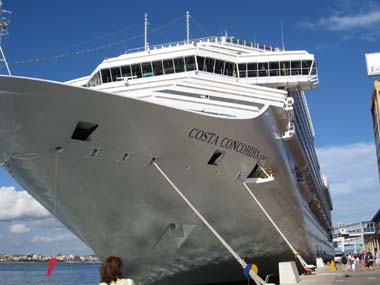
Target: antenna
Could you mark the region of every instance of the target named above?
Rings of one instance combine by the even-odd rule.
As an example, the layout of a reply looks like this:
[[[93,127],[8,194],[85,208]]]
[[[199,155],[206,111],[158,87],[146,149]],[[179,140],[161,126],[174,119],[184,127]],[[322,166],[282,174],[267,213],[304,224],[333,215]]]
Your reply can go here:
[[[282,50],[285,51],[284,35],[283,30],[283,24],[281,21],[281,30],[282,44]]]
[[[148,37],[148,26],[149,24],[148,19],[148,15],[146,12],[144,15],[144,36],[145,34],[144,41],[144,46],[146,52],[149,48]]]
[[[2,6],[3,5],[1,0],[0,1],[0,72],[1,70],[2,64],[3,62],[7,70],[8,75],[11,76],[11,73],[9,67],[2,49],[1,42],[2,44],[2,37],[7,35],[8,34],[8,30],[7,29],[9,25],[9,21],[11,13],[12,12],[3,9]]]
[[[190,42],[190,15],[189,11],[186,11],[186,41],[188,45]]]

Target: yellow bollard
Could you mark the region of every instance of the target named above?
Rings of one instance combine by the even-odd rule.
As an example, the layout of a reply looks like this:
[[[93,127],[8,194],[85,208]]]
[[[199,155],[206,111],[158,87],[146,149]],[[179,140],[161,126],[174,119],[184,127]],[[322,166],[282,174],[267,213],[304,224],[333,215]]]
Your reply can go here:
[[[331,260],[331,262],[330,267],[331,271],[336,271],[337,270],[336,265],[334,260]]]

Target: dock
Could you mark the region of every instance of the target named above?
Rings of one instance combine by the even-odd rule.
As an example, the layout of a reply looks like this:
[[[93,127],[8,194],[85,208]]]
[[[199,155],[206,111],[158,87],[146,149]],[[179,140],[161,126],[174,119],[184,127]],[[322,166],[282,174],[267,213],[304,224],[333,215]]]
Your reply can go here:
[[[301,275],[300,277],[301,281],[295,284],[300,285],[337,285],[335,284],[343,285],[347,284],[354,285],[376,285],[380,284],[380,269],[375,269],[372,271],[367,271],[357,268],[356,271],[348,271],[348,276],[345,276],[345,273],[341,269],[340,265],[338,265],[338,271],[331,271],[329,267],[325,267],[316,271],[316,272],[311,275]],[[280,285],[285,285],[284,283]]]

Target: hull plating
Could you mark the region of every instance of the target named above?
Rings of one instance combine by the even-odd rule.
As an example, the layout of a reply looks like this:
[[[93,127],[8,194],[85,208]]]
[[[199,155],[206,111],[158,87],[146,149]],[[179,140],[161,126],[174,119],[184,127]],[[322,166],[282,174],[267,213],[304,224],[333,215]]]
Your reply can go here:
[[[189,284],[243,279],[242,271],[229,254],[198,219],[149,162],[154,157],[165,172],[215,228],[240,255],[250,260],[291,258],[292,253],[243,187],[242,182],[260,159],[274,170],[275,181],[261,184],[248,184],[252,190],[291,242],[308,260],[330,249],[326,231],[320,226],[300,194],[294,177],[292,156],[279,136],[282,132],[277,126],[273,109],[269,108],[259,117],[245,120],[216,118],[175,109],[124,97],[56,83],[18,78],[0,77],[0,159],[7,169],[26,190],[52,212],[56,202],[56,216],[61,221],[102,258],[112,255],[122,256],[127,267],[127,274],[143,284],[157,282]],[[99,125],[88,141],[72,140],[71,136],[78,122],[90,122]],[[217,165],[207,164],[215,150],[225,153]],[[214,269],[219,270],[227,264],[232,264],[221,274],[210,274]],[[233,147],[233,142],[242,143],[240,150]],[[189,272],[203,272],[190,278]],[[208,139],[204,138],[199,132],[208,133]],[[56,147],[62,148],[63,152],[57,154]]]

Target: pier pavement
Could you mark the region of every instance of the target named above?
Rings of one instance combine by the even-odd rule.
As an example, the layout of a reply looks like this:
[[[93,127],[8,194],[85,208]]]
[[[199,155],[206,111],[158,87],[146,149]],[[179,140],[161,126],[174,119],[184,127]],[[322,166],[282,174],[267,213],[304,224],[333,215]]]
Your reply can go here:
[[[375,269],[372,271],[367,271],[357,268],[356,271],[348,271],[348,278],[342,270],[340,264],[337,265],[337,271],[331,271],[329,267],[325,267],[321,269],[318,269],[316,273],[311,275],[304,275],[300,276],[301,280],[297,285],[346,285],[380,285],[380,269]]]

